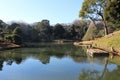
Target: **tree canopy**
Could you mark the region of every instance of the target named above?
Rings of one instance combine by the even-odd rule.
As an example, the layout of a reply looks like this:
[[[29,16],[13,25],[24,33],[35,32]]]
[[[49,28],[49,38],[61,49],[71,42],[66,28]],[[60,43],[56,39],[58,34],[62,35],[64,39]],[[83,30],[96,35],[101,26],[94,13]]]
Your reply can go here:
[[[82,8],[79,13],[79,17],[90,19],[94,22],[95,25],[95,21],[101,20],[105,23],[104,24],[105,35],[108,34],[107,26],[106,21],[104,18],[104,9],[106,5],[107,1],[108,0],[84,0],[82,7]]]
[[[104,15],[106,20],[114,25],[112,26],[115,26],[115,28],[120,28],[120,1],[118,0],[108,0],[108,3],[105,8],[105,14]]]

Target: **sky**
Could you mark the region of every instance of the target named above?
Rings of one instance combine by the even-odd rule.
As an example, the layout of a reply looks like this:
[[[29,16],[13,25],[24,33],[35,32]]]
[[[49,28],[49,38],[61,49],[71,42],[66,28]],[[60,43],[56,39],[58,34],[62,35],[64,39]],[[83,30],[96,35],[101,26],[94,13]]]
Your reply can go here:
[[[83,1],[84,0],[0,0],[0,19],[4,21],[4,22],[15,21],[20,21],[28,23],[31,23],[38,22],[44,19],[50,20],[51,25],[52,24],[61,23],[70,23],[74,21],[75,19],[79,19],[79,12],[81,8]]]

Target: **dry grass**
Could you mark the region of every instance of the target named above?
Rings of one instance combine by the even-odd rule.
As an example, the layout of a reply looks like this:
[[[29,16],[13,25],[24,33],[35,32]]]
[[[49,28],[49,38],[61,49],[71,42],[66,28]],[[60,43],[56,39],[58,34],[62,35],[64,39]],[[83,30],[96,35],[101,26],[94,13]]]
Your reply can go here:
[[[110,34],[105,36],[106,37],[99,38],[95,40],[94,39],[93,46],[105,49],[111,51],[111,47],[112,47],[116,50],[114,51],[120,52],[120,31],[116,31],[116,32]]]

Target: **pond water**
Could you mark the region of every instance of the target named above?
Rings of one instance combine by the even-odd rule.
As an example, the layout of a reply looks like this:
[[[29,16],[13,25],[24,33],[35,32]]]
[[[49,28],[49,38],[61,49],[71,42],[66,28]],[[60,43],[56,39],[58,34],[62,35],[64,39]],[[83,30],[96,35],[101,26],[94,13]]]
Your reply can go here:
[[[71,44],[66,43],[66,44],[45,43],[40,43],[39,46],[38,46],[34,48],[22,48],[10,50],[2,51],[0,53],[0,80],[115,80],[120,80],[120,68],[119,64],[114,63],[114,60],[109,60],[109,58],[107,57],[96,57],[92,58],[86,55],[86,48],[82,47],[76,47]],[[119,58],[118,60],[120,60]]]

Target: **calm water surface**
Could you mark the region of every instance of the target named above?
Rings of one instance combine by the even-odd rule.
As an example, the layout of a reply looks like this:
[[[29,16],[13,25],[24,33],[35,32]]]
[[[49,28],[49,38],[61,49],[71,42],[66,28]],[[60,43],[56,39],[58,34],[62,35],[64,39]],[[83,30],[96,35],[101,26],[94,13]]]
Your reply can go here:
[[[45,43],[40,43],[40,45],[34,48],[23,48],[11,50],[3,51],[0,52],[0,80],[115,80],[120,80],[120,68],[119,63],[120,59],[118,58],[112,59],[112,60],[107,57],[96,57],[92,58],[86,55],[86,49],[83,47],[76,47],[71,44],[63,44]],[[118,60],[118,64],[117,62]]]

